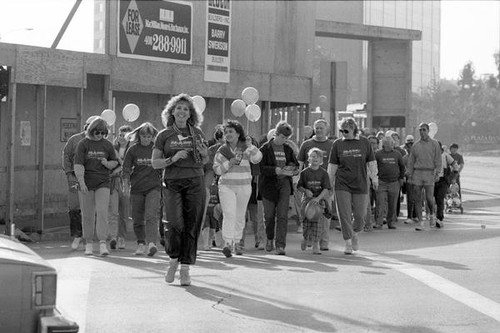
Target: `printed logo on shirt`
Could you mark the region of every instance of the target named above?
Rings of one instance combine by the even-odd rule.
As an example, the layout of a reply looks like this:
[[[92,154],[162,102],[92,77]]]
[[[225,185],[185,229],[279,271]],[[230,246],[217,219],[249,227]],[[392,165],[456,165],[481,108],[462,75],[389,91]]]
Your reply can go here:
[[[106,159],[106,153],[102,151],[88,151],[87,156],[88,159],[95,159],[99,160]]]
[[[362,154],[361,149],[350,149],[342,151],[342,157],[356,157],[354,158],[362,157]]]
[[[286,156],[284,152],[280,151],[275,151],[275,158],[278,166],[284,166],[286,163]]]
[[[137,161],[137,165],[146,166],[150,166],[152,165],[151,160],[150,158],[138,158]]]
[[[174,140],[173,139],[170,143],[170,149],[179,150],[185,150],[189,151],[193,149],[192,144],[192,137],[183,137],[181,135],[178,135],[179,138],[183,138],[178,141]]]
[[[384,157],[381,162],[384,164],[395,164],[393,165],[397,164],[397,162],[395,158],[393,157]]]
[[[320,193],[322,189],[322,185],[321,181],[317,180],[309,180],[311,181],[307,181],[306,184],[307,188],[313,192],[314,193]]]

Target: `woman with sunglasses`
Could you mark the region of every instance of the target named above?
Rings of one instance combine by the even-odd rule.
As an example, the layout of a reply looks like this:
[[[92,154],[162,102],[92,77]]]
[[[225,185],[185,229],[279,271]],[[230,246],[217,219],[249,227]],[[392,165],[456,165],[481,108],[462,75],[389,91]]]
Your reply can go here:
[[[95,230],[100,244],[99,250],[101,256],[105,256],[109,254],[106,243],[106,239],[108,235],[108,210],[110,194],[110,173],[118,164],[118,158],[111,142],[106,139],[108,132],[106,121],[101,117],[96,117],[90,124],[86,131],[86,137],[80,141],[76,149],[74,169],[80,188],[80,199],[81,201],[83,238],[86,240],[85,255],[92,255],[93,251],[93,239]]]
[[[175,274],[180,262],[180,285],[187,286],[191,284],[189,272],[191,265],[195,264],[198,239],[204,211],[206,193],[204,183],[204,165],[209,161],[208,150],[203,133],[199,127],[203,120],[202,114],[194,105],[193,99],[188,94],[180,94],[171,98],[161,115],[165,129],[159,132],[155,139],[152,156],[152,166],[156,169],[164,169],[163,179],[165,184],[164,204],[167,218],[166,236],[166,252],[170,258],[169,267],[165,277],[165,282],[172,283],[175,279]]]
[[[330,154],[328,171],[333,188],[335,192],[337,210],[345,243],[344,254],[351,254],[359,249],[358,238],[358,233],[363,230],[365,216],[369,200],[368,191],[368,176],[371,178],[374,189],[378,188],[377,166],[373,150],[369,141],[365,138],[359,135],[357,124],[353,118],[344,118],[340,125],[340,131],[343,137],[334,141]]]

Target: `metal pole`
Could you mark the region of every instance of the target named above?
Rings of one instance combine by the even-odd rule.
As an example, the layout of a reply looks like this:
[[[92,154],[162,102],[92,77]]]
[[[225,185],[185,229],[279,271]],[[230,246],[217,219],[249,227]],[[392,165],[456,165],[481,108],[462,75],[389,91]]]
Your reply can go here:
[[[10,151],[9,152],[10,156],[9,167],[9,220],[11,228],[10,233],[12,238],[15,238],[15,229],[14,212],[15,190],[14,181],[15,183],[15,149],[16,127],[16,91],[17,87],[16,83],[12,83],[9,95],[11,103],[11,136],[9,146]]]
[[[73,17],[76,12],[82,1],[83,0],[76,0],[76,1],[62,26],[51,47],[52,49],[56,49],[66,30]]]

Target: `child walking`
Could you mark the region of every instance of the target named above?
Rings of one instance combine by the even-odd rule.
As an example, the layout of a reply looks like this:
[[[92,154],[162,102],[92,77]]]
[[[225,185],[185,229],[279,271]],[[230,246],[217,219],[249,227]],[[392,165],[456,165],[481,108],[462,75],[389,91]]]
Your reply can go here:
[[[323,152],[317,148],[311,148],[308,153],[308,158],[309,166],[300,173],[299,180],[296,189],[302,193],[302,199],[301,208],[304,214],[303,233],[303,240],[301,244],[301,249],[305,250],[308,242],[312,242],[313,246],[313,254],[321,254],[319,244],[321,232],[320,227],[325,223],[319,223],[321,219],[325,219],[323,212],[329,215],[328,198],[330,195],[331,186],[328,174],[321,166],[323,159]],[[313,205],[317,205],[321,207],[321,214],[316,214],[312,217],[304,211],[309,203]]]

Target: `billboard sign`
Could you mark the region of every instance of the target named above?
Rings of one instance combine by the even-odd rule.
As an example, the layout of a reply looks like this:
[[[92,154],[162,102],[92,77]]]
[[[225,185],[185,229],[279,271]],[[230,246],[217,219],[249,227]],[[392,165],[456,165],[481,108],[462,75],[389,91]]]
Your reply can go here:
[[[157,61],[191,64],[192,60],[192,4],[179,1],[151,1],[123,0],[119,2],[118,15],[118,44],[117,55],[123,57]]]
[[[207,24],[205,58],[205,69],[204,80],[207,81],[229,83],[230,77],[230,43],[231,15],[230,0],[208,0],[207,5]]]

